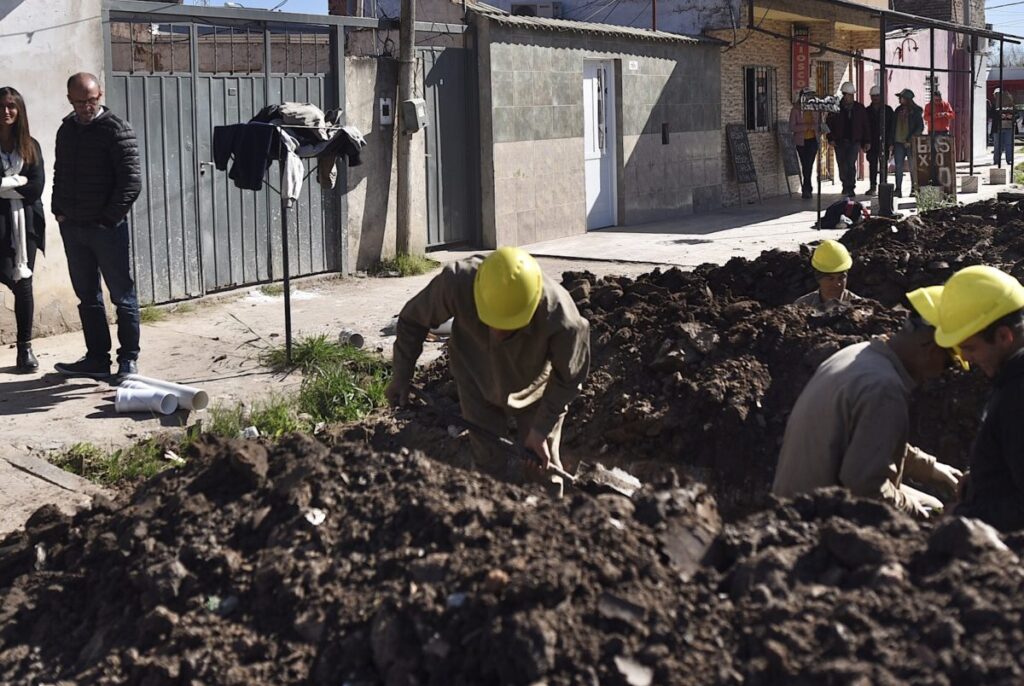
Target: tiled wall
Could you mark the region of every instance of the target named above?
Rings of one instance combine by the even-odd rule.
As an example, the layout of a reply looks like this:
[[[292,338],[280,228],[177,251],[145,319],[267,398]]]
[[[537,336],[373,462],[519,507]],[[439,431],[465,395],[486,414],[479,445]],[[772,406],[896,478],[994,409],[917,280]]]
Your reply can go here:
[[[481,110],[485,163],[483,187],[484,240],[486,244],[524,244],[585,232],[585,183],[583,167],[583,64],[585,59],[615,59],[621,77],[619,99],[619,224],[635,224],[720,206],[720,161],[708,140],[716,141],[721,120],[719,101],[718,45],[663,43],[641,40],[609,40],[589,35],[512,30],[489,23],[481,34],[481,50],[488,51],[481,64]],[[668,143],[662,144],[662,124],[667,124]]]

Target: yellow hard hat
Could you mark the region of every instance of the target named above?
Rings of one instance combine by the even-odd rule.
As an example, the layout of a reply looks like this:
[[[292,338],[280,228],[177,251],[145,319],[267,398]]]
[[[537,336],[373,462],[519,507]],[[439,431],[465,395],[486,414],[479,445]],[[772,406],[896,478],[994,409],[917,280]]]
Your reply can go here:
[[[935,337],[937,343],[944,348],[958,346],[966,339],[978,333],[1003,316],[1024,308],[1024,286],[1015,278],[993,267],[979,265],[965,268],[954,274],[946,283],[940,297]]]
[[[846,247],[834,240],[823,240],[813,253],[811,262],[814,269],[819,272],[832,274],[848,271],[852,265],[852,259]]]
[[[500,247],[483,260],[478,269],[474,282],[474,297],[478,316],[483,323],[495,329],[511,331],[523,328],[529,324],[540,302],[543,290],[541,269],[536,260],[523,249],[512,247]]]
[[[906,294],[908,300],[923,320],[933,327],[937,326],[940,306],[944,289],[944,286],[931,286],[920,288]],[[969,365],[962,355],[958,344],[947,348],[954,362],[960,367],[965,370],[969,369]]]

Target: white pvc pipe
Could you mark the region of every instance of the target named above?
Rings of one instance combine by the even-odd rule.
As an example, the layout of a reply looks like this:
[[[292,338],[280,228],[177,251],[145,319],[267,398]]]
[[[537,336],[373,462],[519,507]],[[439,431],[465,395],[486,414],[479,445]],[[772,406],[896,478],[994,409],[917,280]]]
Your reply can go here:
[[[158,412],[165,415],[175,412],[178,406],[178,399],[174,394],[166,390],[153,387],[126,387],[118,386],[115,398],[115,410],[120,413],[141,412]]]
[[[177,399],[178,406],[183,409],[194,410],[203,410],[209,405],[209,396],[205,391],[198,388],[158,379],[148,377],[137,374],[131,374],[126,376],[127,381],[141,382],[149,386],[165,390],[173,394]]]

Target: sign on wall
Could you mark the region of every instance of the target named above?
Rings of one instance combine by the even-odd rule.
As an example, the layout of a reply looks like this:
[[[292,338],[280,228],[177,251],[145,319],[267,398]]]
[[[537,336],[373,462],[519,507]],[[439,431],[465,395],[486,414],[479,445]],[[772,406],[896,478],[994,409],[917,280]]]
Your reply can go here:
[[[792,67],[792,91],[798,93],[801,89],[810,85],[810,61],[809,28],[804,26],[793,26],[793,39],[791,43],[792,51],[791,63]]]
[[[738,183],[756,183],[757,179],[756,169],[753,161],[746,129],[743,124],[728,124],[726,128],[727,138],[735,175]]]
[[[918,186],[937,185],[942,187],[944,193],[951,196],[955,199],[956,191],[956,166],[954,138],[948,135],[935,135],[934,139],[935,157],[933,166],[931,144],[931,137],[926,135],[913,137],[914,160],[918,175]],[[936,175],[933,179],[933,167]]]

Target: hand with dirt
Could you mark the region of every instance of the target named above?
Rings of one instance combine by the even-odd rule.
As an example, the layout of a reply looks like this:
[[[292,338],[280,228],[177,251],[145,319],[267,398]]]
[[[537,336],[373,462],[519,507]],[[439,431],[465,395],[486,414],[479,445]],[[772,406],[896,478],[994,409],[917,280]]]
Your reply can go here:
[[[393,378],[385,390],[385,396],[390,406],[395,407],[400,407],[404,406],[408,403],[409,393],[409,384]]]
[[[955,496],[958,492],[958,486],[963,474],[960,470],[945,464],[936,461],[933,467],[933,484],[944,491],[950,496]]]
[[[551,462],[551,453],[545,436],[535,429],[531,429],[525,440],[524,446],[538,457],[539,468],[543,471],[547,471]]]

